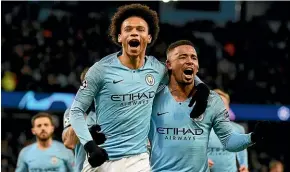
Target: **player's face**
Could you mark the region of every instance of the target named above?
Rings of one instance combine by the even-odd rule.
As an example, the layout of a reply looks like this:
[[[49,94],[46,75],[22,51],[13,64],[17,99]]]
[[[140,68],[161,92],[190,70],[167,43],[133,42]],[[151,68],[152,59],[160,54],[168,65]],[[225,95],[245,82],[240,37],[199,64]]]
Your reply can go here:
[[[123,44],[122,45],[123,49],[128,56],[133,57],[137,57],[141,55],[145,52],[147,45],[147,44],[151,42],[151,35],[148,34],[149,30],[147,22],[143,19],[139,17],[130,17],[125,20],[122,24],[121,29],[121,34],[118,35],[118,42]]]
[[[283,172],[284,170],[282,165],[281,164],[277,164],[275,168],[274,166],[274,168],[269,171],[271,172]]]
[[[45,117],[42,117],[35,119],[34,123],[34,127],[32,128],[32,132],[39,140],[44,141],[45,141],[51,138],[54,131],[54,128],[49,118]]]
[[[169,56],[169,58],[166,63],[167,63],[167,65],[168,69],[172,71],[172,74],[177,82],[177,83],[184,84],[192,84],[195,76],[198,71],[199,66],[198,61],[197,54],[195,50],[192,46],[188,45],[183,45],[177,47],[173,50]]]
[[[221,97],[227,110],[229,110],[229,103],[228,99],[224,96],[221,95]]]

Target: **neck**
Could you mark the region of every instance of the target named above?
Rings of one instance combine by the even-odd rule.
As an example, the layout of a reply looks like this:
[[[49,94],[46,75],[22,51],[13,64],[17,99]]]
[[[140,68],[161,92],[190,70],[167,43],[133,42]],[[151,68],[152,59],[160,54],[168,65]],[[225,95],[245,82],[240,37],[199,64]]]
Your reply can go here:
[[[144,65],[145,61],[145,51],[140,54],[139,56],[130,56],[126,53],[124,49],[123,48],[123,52],[122,54],[119,58],[122,64],[127,67],[131,69],[138,69],[142,67]]]
[[[37,139],[37,144],[38,148],[42,150],[46,149],[50,147],[52,143],[52,138],[48,138],[50,139],[43,141],[39,139]]]
[[[191,84],[182,84],[178,83],[175,79],[170,79],[169,85],[169,89],[172,95],[177,102],[182,102],[186,100],[190,97],[195,93],[194,86],[194,82]]]

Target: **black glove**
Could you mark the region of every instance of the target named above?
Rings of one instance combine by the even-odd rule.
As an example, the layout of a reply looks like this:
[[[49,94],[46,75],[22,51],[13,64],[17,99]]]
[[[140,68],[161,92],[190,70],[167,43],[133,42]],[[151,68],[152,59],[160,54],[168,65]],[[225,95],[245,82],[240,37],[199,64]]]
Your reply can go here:
[[[191,112],[190,117],[194,119],[195,118],[197,118],[205,112],[207,106],[209,93],[210,93],[210,89],[208,88],[206,84],[202,83],[201,83],[196,86],[196,91],[191,100],[189,104],[189,107],[192,107],[195,102],[197,103],[195,105]]]
[[[106,140],[106,138],[104,134],[98,131],[101,131],[101,127],[98,125],[97,124],[93,125],[93,126],[89,128],[90,133],[93,139],[97,145],[103,144]]]
[[[94,168],[99,166],[103,164],[105,161],[109,160],[108,155],[105,149],[98,147],[94,141],[88,141],[84,146],[84,148],[87,153],[88,157],[88,161],[90,165]]]
[[[254,143],[260,143],[266,139],[268,135],[271,135],[270,131],[271,129],[271,123],[268,121],[260,121],[262,122],[258,122],[255,126],[255,128],[252,134],[251,135],[251,141]]]

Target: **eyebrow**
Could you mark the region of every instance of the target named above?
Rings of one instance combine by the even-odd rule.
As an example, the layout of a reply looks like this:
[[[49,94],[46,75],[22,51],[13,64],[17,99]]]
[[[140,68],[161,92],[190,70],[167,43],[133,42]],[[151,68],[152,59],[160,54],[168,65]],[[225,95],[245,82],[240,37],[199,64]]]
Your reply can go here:
[[[189,54],[183,53],[184,54],[180,54],[179,56],[185,55],[189,55]],[[192,56],[197,57],[197,55],[195,54],[191,54],[190,55],[190,56],[194,55]],[[178,55],[179,54],[177,53],[174,55]]]
[[[130,28],[134,27],[141,28],[139,27],[144,28],[145,28],[145,26],[139,25],[134,26],[130,25],[128,25],[123,28],[125,28],[129,27]]]

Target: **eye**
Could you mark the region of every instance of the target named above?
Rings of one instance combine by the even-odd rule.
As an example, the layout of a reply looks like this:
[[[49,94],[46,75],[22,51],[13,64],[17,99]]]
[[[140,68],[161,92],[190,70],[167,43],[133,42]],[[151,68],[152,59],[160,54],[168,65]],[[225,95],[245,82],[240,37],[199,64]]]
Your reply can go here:
[[[137,30],[142,32],[146,30],[145,29],[144,27],[138,27]]]
[[[130,27],[125,27],[124,30],[125,32],[129,32],[133,29]]]
[[[177,58],[181,59],[185,59],[187,57],[183,55],[182,55]]]
[[[197,56],[192,56],[192,58],[193,60],[197,60],[198,59]]]

